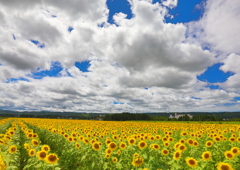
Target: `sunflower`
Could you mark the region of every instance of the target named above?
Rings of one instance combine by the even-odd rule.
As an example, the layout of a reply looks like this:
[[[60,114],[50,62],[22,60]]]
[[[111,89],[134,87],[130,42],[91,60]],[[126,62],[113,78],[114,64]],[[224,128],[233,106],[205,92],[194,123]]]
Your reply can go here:
[[[225,158],[230,159],[234,159],[234,154],[230,151],[226,151],[224,152]]]
[[[68,138],[69,135],[66,133],[62,136],[64,136],[64,138]]]
[[[28,143],[24,143],[24,148],[28,150],[29,149],[31,148],[29,144]]]
[[[98,142],[94,142],[92,145],[92,148],[97,151],[100,150],[100,146]]]
[[[188,166],[193,168],[197,166],[198,162],[197,160],[191,157],[189,158],[188,159],[187,157],[186,162]]]
[[[163,137],[162,140],[163,141],[165,142],[169,139],[167,137]]]
[[[115,156],[113,159],[112,157],[112,162],[116,163],[118,160]]]
[[[157,144],[153,144],[153,149],[158,150],[160,149],[160,146]]]
[[[55,154],[50,154],[46,156],[45,161],[50,164],[56,164],[57,163],[59,159],[57,155]]]
[[[112,150],[111,149],[107,149],[105,150],[106,154],[111,155],[112,154]]]
[[[218,162],[217,170],[234,170],[230,164],[222,162],[220,162],[219,164]]]
[[[85,138],[84,137],[83,142],[86,144],[90,143],[89,142],[89,140]]]
[[[115,142],[111,142],[108,146],[109,149],[114,150],[118,147],[117,146]]]
[[[0,139],[0,144],[4,144],[5,143],[3,139]]]
[[[106,139],[106,142],[105,140],[106,145],[110,144],[111,142],[111,140],[110,139]]]
[[[185,136],[189,133],[186,132],[181,132],[181,136]]]
[[[11,154],[16,152],[17,151],[17,147],[15,145],[11,145],[13,146],[10,146],[8,150],[10,152],[8,153],[12,153]]]
[[[173,142],[174,140],[174,138],[173,137],[169,137],[168,140],[169,142]]]
[[[51,151],[50,150],[50,149],[49,145],[43,145],[41,148],[41,150],[43,150],[47,152]]]
[[[109,159],[111,157],[109,156],[111,155],[107,154],[106,153],[105,158]]]
[[[174,151],[173,159],[175,160],[179,160],[181,157],[181,151],[176,151],[175,153]]]
[[[44,160],[46,158],[47,154],[48,153],[44,150],[40,150],[42,151],[38,151],[37,154],[37,158],[41,160]]]
[[[207,141],[205,144],[206,147],[211,147],[213,144],[213,142],[211,141]]]
[[[183,144],[185,143],[185,140],[184,139],[180,139],[179,142]]]
[[[121,155],[121,151],[122,150],[118,149],[117,154],[120,155]]]
[[[0,154],[0,170],[5,170],[6,169],[6,165],[4,161],[3,162],[2,158]]]
[[[141,149],[143,149],[147,147],[147,143],[145,141],[141,141],[138,143],[138,147]]]
[[[28,152],[29,157],[30,156],[34,156],[35,154],[35,149],[29,149]]]
[[[163,149],[161,153],[165,156],[167,156],[169,153],[170,152],[166,149]]]
[[[14,131],[13,130],[9,130],[11,131],[8,131],[8,134],[12,136],[14,135]]]
[[[237,147],[232,147],[231,150],[232,154],[237,155],[239,155],[240,153],[240,149]]]
[[[33,138],[38,138],[38,134],[37,133],[33,133]]]
[[[73,142],[74,141],[72,136],[69,136],[68,139],[69,142]]]
[[[155,137],[154,136],[150,136],[150,141],[154,141],[155,139]]]
[[[161,136],[160,135],[156,135],[155,138],[156,140],[160,140],[161,138]]]
[[[144,159],[142,157],[138,157],[136,158],[132,161],[132,165],[136,167],[140,167],[143,163],[144,165]]]
[[[211,154],[209,151],[205,151],[207,152],[203,152],[202,155],[202,159],[205,161],[209,161],[210,160],[212,155]]]
[[[221,141],[221,138],[220,137],[216,137],[215,136],[214,141],[219,142]]]
[[[133,157],[135,158],[139,157],[139,154],[138,153],[134,153]]]
[[[168,142],[164,142],[164,146],[167,147],[169,146],[169,143]]]
[[[75,144],[75,147],[78,149],[80,149],[80,145],[77,141]]]
[[[127,146],[126,143],[122,142],[121,142],[119,146],[120,148],[120,149],[124,150],[126,147]]]
[[[128,142],[130,145],[134,145],[136,143],[136,139],[132,138],[128,140]]]
[[[194,141],[193,146],[198,147],[199,145],[200,144],[196,141]]]
[[[183,143],[178,142],[174,144],[174,149],[177,150],[178,150],[179,146]]]
[[[91,141],[90,139],[90,144],[94,144],[92,143],[96,142],[93,138]]]
[[[31,142],[33,146],[38,146],[39,145],[39,141],[35,139],[34,138]]]
[[[178,148],[180,151],[184,151],[188,148],[183,144],[180,144]]]
[[[193,145],[194,141],[193,139],[188,139],[187,142],[189,145]]]
[[[27,138],[32,138],[33,137],[33,133],[28,133],[27,136]]]
[[[236,138],[232,137],[228,139],[230,140],[228,141],[232,142],[236,142]]]

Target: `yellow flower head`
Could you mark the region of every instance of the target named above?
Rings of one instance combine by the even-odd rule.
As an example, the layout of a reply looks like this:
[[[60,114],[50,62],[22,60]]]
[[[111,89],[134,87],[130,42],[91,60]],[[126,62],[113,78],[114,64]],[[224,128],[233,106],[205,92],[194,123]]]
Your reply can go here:
[[[160,146],[157,144],[152,144],[153,146],[152,145],[153,149],[158,150],[160,149]]]
[[[34,156],[35,154],[35,149],[29,149],[28,152],[29,157],[30,156]]]
[[[187,157],[186,162],[188,166],[193,168],[197,166],[198,165],[198,161],[195,159],[191,157],[189,158],[188,159]]]
[[[211,154],[209,151],[205,151],[207,152],[203,152],[202,155],[202,159],[206,161],[209,161],[210,160],[212,155]]]
[[[51,151],[50,150],[50,149],[49,145],[43,145],[41,148],[41,150],[43,150],[47,152]]]
[[[13,146],[10,146],[8,150],[10,154],[11,153],[12,154],[16,152],[17,151],[17,147],[15,145],[11,145]]]
[[[128,140],[128,142],[130,145],[134,145],[136,143],[136,139],[132,138]]]
[[[78,150],[80,148],[80,144],[77,142],[76,141],[75,146]]]
[[[231,150],[232,154],[236,155],[240,155],[240,149],[237,147],[232,147]]]
[[[165,156],[167,156],[169,153],[170,152],[166,149],[163,149],[161,153]]]
[[[126,147],[127,146],[126,143],[122,142],[121,142],[119,146],[120,148],[120,149],[124,150]]]
[[[119,160],[115,157],[111,159],[113,160],[112,161],[115,163]]]
[[[147,143],[145,141],[141,141],[138,143],[138,147],[141,149],[143,149],[147,147]]]
[[[138,157],[136,158],[132,161],[132,165],[136,167],[139,167],[144,164],[144,159],[142,157]]]
[[[136,158],[140,155],[138,153],[134,153],[133,157]]]
[[[213,142],[211,141],[207,141],[205,145],[207,147],[211,147],[213,144]]]
[[[178,148],[180,151],[184,151],[188,148],[183,144],[180,144]]]
[[[176,151],[175,153],[174,151],[173,159],[175,160],[179,160],[181,157],[181,151]]]
[[[220,162],[219,164],[218,162],[217,170],[234,170],[230,164],[222,162]]]
[[[121,151],[122,150],[118,149],[117,154],[120,155],[121,155]]]
[[[34,138],[31,142],[33,146],[38,146],[39,145],[39,141],[35,139]]]
[[[111,155],[112,154],[112,150],[108,148],[108,150],[107,148],[105,152],[107,153],[105,154]]]
[[[224,152],[225,158],[230,159],[234,159],[234,154],[230,151],[226,151]]]
[[[118,147],[117,146],[115,142],[111,142],[108,146],[109,149],[114,150]]]
[[[100,146],[98,142],[94,142],[92,145],[92,148],[97,151],[100,150]]]
[[[40,150],[42,151],[37,152],[37,158],[41,160],[44,160],[46,157],[47,156],[47,152],[44,150]]]
[[[56,164],[57,163],[59,159],[57,155],[55,154],[50,154],[46,156],[45,161],[50,164]]]

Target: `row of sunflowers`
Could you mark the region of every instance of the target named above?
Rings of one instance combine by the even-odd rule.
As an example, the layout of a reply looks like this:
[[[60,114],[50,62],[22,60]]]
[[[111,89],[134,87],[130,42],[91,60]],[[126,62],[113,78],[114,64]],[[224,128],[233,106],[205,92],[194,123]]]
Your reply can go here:
[[[219,170],[240,170],[240,125],[228,124],[169,123],[108,122],[102,121],[38,119],[23,118],[2,120],[0,124],[2,131],[0,137],[0,147],[1,151],[0,158],[0,169],[51,169],[74,170],[81,169],[107,170],[122,169],[133,170],[137,169],[142,170],[188,170],[192,169]]]

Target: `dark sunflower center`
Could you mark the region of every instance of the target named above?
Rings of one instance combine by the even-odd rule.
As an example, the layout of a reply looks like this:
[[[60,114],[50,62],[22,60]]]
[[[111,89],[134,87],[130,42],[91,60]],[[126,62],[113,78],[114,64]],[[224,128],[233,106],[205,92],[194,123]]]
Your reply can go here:
[[[45,158],[46,157],[46,153],[45,152],[41,152],[40,155],[41,158]]]
[[[204,156],[205,158],[209,158],[211,156],[209,154],[205,154]]]
[[[221,170],[229,170],[229,167],[226,165],[222,165],[221,168]]]
[[[49,159],[50,162],[53,162],[57,160],[56,156],[52,155],[50,155],[48,159]]]
[[[94,147],[97,149],[99,149],[99,145],[96,143],[95,142]]]
[[[194,165],[195,165],[195,161],[193,160],[189,160],[189,164]]]

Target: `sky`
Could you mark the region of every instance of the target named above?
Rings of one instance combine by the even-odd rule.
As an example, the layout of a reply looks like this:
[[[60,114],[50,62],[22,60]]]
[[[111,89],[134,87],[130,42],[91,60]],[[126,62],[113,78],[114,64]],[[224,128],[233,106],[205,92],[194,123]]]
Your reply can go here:
[[[8,0],[0,2],[0,109],[24,111],[63,111],[97,113],[115,113],[130,112],[134,113],[153,112],[203,112],[240,111],[240,10],[240,0],[106,0],[71,0],[67,1],[63,0]]]

